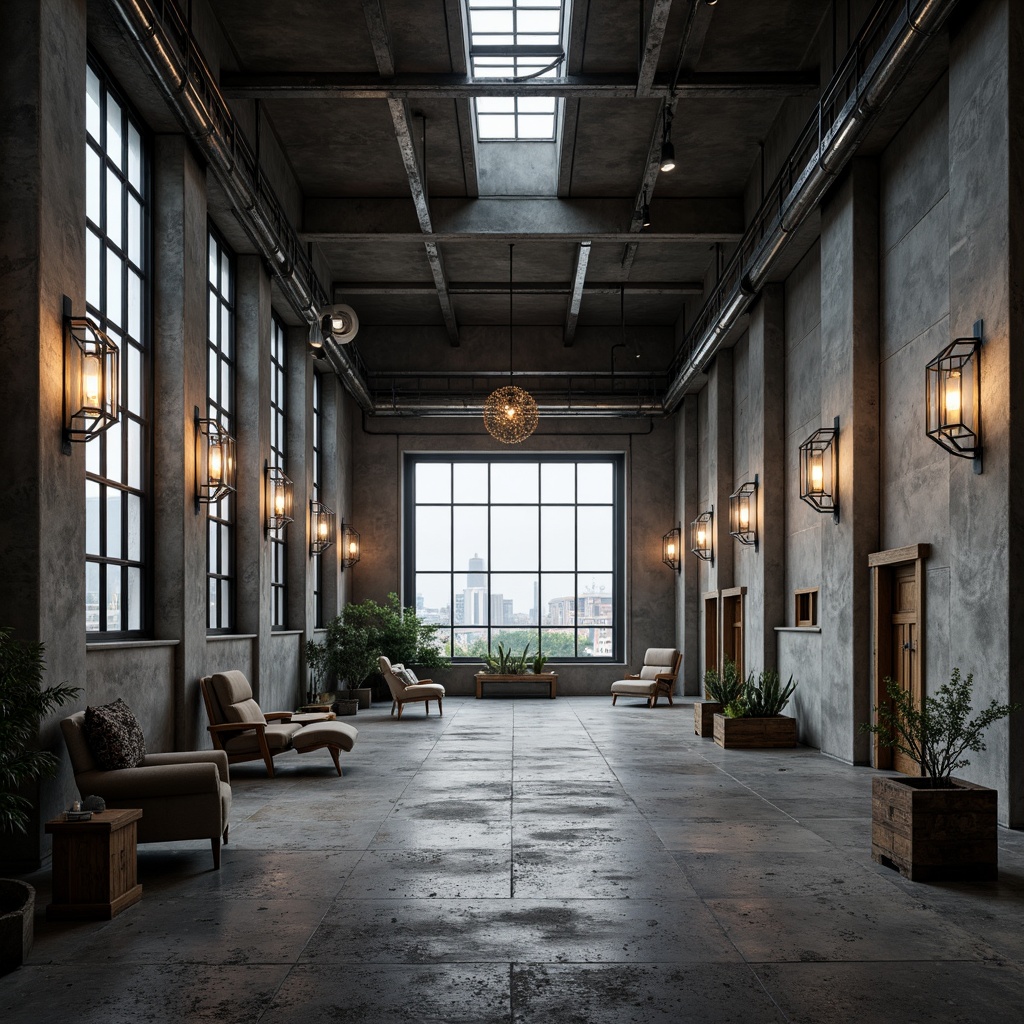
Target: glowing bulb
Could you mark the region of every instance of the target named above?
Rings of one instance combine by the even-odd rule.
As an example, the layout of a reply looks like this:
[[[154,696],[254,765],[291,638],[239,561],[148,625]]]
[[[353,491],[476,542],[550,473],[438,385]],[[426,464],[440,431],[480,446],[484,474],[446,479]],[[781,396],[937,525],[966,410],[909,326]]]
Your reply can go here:
[[[101,361],[97,355],[84,355],[82,368],[83,380],[82,384],[83,394],[83,404],[88,407],[98,407],[100,398]]]
[[[706,531],[703,529],[699,529],[697,533],[697,544],[698,548],[703,549],[706,544]]]
[[[326,520],[320,520],[318,524],[318,534],[321,539],[326,539],[328,532],[328,526]]]
[[[810,468],[810,484],[812,492],[821,492],[823,489],[823,468],[820,455],[813,457]]]
[[[281,490],[275,491],[275,499],[274,503],[275,511],[275,515],[279,517],[284,515],[285,511],[285,498],[284,494]]]
[[[506,405],[504,410],[506,417],[510,420],[514,419],[516,414],[514,406],[510,405]]]
[[[947,414],[951,420],[958,418],[961,410],[961,374],[959,370],[951,370],[947,376],[945,391],[945,405]]]
[[[358,549],[356,541],[350,541],[348,550],[350,555],[355,555]]]
[[[749,509],[746,503],[740,504],[739,515],[739,521],[741,528],[745,530],[749,525]]]
[[[223,472],[223,452],[220,444],[215,442],[210,444],[209,451],[209,478],[211,484],[219,484],[221,480]]]
[[[667,555],[670,559],[675,557],[675,546],[674,542],[669,542],[667,549]]]

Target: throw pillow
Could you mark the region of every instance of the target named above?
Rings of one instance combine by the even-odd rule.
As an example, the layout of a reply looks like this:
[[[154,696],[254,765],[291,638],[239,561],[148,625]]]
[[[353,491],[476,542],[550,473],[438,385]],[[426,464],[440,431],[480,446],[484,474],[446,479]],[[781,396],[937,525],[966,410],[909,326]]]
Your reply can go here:
[[[413,670],[403,667],[398,677],[402,679],[406,686],[415,685],[419,683],[418,678]]]
[[[144,736],[137,720],[129,707],[122,699],[118,698],[111,704],[86,708],[84,723],[85,738],[95,760],[102,769],[109,770],[137,767],[141,764],[146,753]]]

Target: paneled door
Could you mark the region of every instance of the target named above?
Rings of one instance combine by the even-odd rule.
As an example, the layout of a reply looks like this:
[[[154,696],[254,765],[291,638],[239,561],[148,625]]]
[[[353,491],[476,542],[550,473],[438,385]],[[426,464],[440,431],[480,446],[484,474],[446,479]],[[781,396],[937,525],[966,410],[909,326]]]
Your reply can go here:
[[[916,660],[918,656],[918,590],[916,567],[912,565],[895,566],[892,575],[891,632],[891,676],[903,691],[912,691],[916,705],[920,706],[921,696],[916,682],[921,676],[916,670]],[[919,763],[894,747],[892,753],[894,770],[910,775],[920,775]]]

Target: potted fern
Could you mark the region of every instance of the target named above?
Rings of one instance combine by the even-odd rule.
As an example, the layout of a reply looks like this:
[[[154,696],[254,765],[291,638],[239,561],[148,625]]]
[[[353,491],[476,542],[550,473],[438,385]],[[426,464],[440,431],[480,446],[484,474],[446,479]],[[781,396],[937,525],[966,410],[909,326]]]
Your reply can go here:
[[[894,868],[911,880],[965,879],[980,880],[997,878],[997,791],[953,777],[953,772],[971,764],[965,753],[984,751],[983,733],[990,725],[1019,709],[1020,704],[1001,704],[994,700],[971,719],[973,674],[962,677],[958,668],[954,668],[949,682],[942,685],[935,696],[925,696],[919,707],[912,694],[888,677],[885,682],[889,703],[875,707],[875,723],[861,725],[861,731],[876,734],[884,745],[897,748],[921,765],[922,776],[875,777],[872,781],[872,860]]]
[[[694,702],[694,733],[703,738],[711,738],[714,733],[714,714],[722,712],[725,706],[738,698],[743,693],[744,681],[738,674],[735,662],[726,656],[722,673],[718,672],[716,668],[711,668],[706,671],[704,677],[705,700]]]
[[[714,714],[714,741],[723,748],[774,748],[793,747],[797,745],[797,723],[795,719],[782,714],[797,686],[791,675],[786,685],[782,685],[778,672],[773,669],[764,669],[756,679],[752,671],[743,685],[742,692],[724,706],[722,712]]]
[[[73,701],[80,690],[68,686],[41,687],[44,664],[44,644],[14,640],[8,629],[0,628],[0,835],[26,832],[30,821],[31,802],[22,791],[27,784],[54,773],[59,762],[52,752],[34,749],[40,719],[57,708]],[[0,975],[19,967],[31,947],[33,935],[34,889],[24,881],[0,878]]]

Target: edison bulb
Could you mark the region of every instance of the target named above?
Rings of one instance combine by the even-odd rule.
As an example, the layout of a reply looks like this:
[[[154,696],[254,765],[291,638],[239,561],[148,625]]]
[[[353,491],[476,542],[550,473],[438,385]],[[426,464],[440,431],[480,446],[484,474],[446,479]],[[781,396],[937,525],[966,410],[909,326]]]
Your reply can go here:
[[[706,541],[706,532],[703,528],[697,531],[697,546],[702,549],[705,547]]]
[[[84,405],[91,407],[95,407],[99,405],[101,368],[100,359],[95,355],[86,355],[83,360],[83,381],[82,385]]]
[[[350,541],[348,550],[350,555],[355,555],[357,552],[357,545],[355,541]]]
[[[675,544],[672,542],[670,542],[667,547],[667,556],[671,559],[675,557]]]
[[[816,456],[813,460],[810,467],[810,478],[811,490],[815,492],[820,492],[823,488],[823,468],[820,456]]]
[[[740,505],[739,512],[739,523],[742,529],[746,530],[749,525],[749,508],[745,502]]]
[[[276,516],[283,516],[285,512],[285,497],[282,491],[278,490],[275,494],[275,500],[274,504]]]
[[[221,445],[216,443],[211,443],[209,450],[209,477],[211,483],[219,483],[223,473],[223,454]]]
[[[961,407],[961,374],[959,370],[951,370],[947,376],[945,391],[945,406],[947,414],[950,419],[955,419],[959,418]]]

